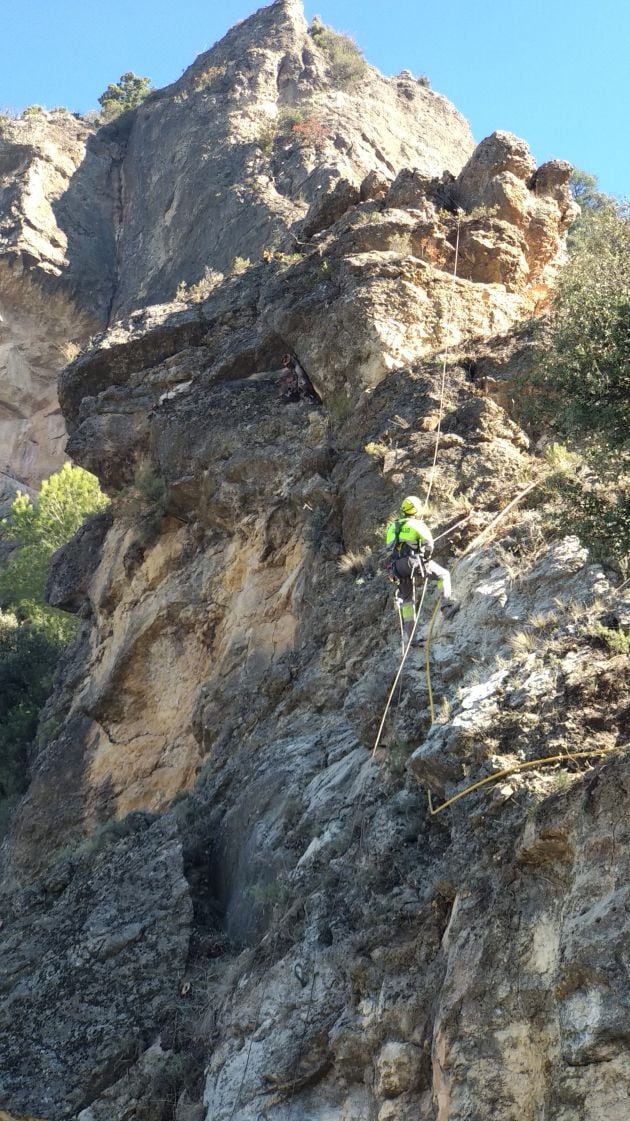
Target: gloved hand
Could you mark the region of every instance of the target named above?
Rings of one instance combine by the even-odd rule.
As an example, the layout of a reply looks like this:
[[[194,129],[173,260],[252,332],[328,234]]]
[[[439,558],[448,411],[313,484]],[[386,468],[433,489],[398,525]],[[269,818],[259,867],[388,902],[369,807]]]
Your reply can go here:
[[[432,543],[425,542],[422,547],[422,552],[425,559],[430,560],[433,554],[434,548]]]

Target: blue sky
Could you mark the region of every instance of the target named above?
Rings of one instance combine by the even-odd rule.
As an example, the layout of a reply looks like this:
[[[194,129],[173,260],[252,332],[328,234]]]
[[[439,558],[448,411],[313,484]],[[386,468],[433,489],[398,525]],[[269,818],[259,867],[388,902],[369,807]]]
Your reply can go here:
[[[389,75],[404,68],[429,77],[433,88],[447,95],[470,122],[476,140],[501,127],[525,138],[540,162],[552,157],[564,158],[598,176],[602,189],[621,196],[630,194],[629,76],[630,6],[627,0],[600,0],[596,6],[580,0],[455,0],[443,5],[412,0],[329,0],[304,0],[307,18],[317,14],[326,22],[354,36],[370,62]],[[197,55],[211,46],[229,27],[256,9],[252,0],[113,0],[88,6],[84,0],[24,0],[19,4],[7,4],[3,16],[3,56],[0,72],[0,108],[23,109],[27,104],[64,105],[81,112],[97,106],[97,96],[126,70],[149,76],[157,87],[175,80]]]

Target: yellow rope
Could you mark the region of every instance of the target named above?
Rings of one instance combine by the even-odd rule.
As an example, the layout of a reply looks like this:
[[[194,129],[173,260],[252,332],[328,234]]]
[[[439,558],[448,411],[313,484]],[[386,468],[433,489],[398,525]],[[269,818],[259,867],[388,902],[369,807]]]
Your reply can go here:
[[[435,815],[465,796],[477,789],[502,777],[530,768],[567,759],[609,754],[619,750],[615,748],[601,748],[546,757],[514,765],[476,782],[458,793],[437,807],[433,806],[431,791],[427,790],[430,815]],[[545,480],[546,476],[528,485],[495,516],[466,549],[453,568],[453,573],[463,559],[476,548],[485,535],[524,497]],[[439,605],[438,603],[432,614],[425,642],[425,666],[431,724],[435,724],[435,715],[430,672],[430,646],[434,623]]]
[[[451,571],[454,574],[464,558],[476,548],[487,533],[496,526],[499,521],[532,490],[544,482],[545,476],[529,484],[517,494],[515,498],[508,503],[472,541],[457,560]],[[435,714],[430,673],[430,647],[434,625],[440,605],[438,601],[435,607],[429,625],[425,645],[425,667],[431,724],[435,723]]]
[[[538,767],[550,763],[579,758],[605,755],[619,752],[619,748],[612,748],[608,747],[560,754],[516,764],[484,778],[467,787],[436,807],[433,806],[430,790],[427,790],[430,814],[435,815],[482,786],[501,778],[526,769]]]

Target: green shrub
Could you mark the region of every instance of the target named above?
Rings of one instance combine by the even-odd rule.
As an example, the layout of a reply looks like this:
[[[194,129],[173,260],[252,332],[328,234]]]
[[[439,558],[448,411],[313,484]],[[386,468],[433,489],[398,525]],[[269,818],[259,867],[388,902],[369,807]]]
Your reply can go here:
[[[351,37],[335,31],[315,16],[309,29],[309,33],[315,44],[327,57],[328,67],[332,80],[342,85],[353,83],[363,78],[367,70],[367,64],[359,48]]]
[[[106,121],[113,120],[125,111],[135,108],[142,103],[152,90],[151,80],[147,77],[140,77],[131,72],[126,72],[121,77],[118,83],[110,84],[98,100],[102,108],[102,115]]]
[[[468,213],[467,218],[471,220],[486,220],[498,215],[499,209],[498,204],[493,204],[491,205],[480,205],[475,207]]]
[[[334,428],[341,426],[352,413],[352,403],[346,390],[340,389],[326,399],[325,404],[328,410],[331,423]]]
[[[624,576],[628,574],[630,549],[630,472],[619,454],[590,451],[587,456],[579,456],[553,444],[552,451],[547,457],[554,469],[546,481],[541,492],[548,528],[575,534],[588,546],[592,560],[613,564]]]
[[[27,786],[28,752],[36,734],[39,713],[49,694],[56,665],[66,638],[63,628],[58,628],[43,611],[38,613],[33,609],[29,620],[21,624],[15,614],[0,611],[0,818],[5,826],[7,812]]]
[[[273,155],[274,144],[278,134],[278,128],[276,120],[270,119],[263,124],[256,140],[256,143],[264,155],[269,156]]]
[[[252,885],[249,890],[255,902],[261,905],[271,907],[284,906],[290,901],[292,894],[291,886],[284,874],[280,873],[277,878],[264,883],[260,882]]]
[[[391,779],[397,781],[404,779],[407,771],[407,765],[414,748],[406,739],[394,739],[387,747],[384,759],[384,766]]]
[[[303,110],[296,106],[282,106],[278,111],[277,117],[275,118],[276,134],[287,134],[298,124],[304,120],[305,115]]]
[[[224,275],[219,271],[207,266],[204,270],[203,277],[191,286],[184,281],[180,282],[176,291],[175,298],[177,300],[196,303],[203,301],[210,293],[217,286],[223,281]]]
[[[27,107],[23,110],[22,117],[25,119],[42,115],[46,112],[43,107],[36,104],[34,104]]]
[[[551,524],[579,536],[589,548],[593,559],[610,562],[623,573],[628,571],[630,540],[630,208],[597,191],[595,178],[579,171],[574,177],[573,192],[583,210],[571,229],[569,259],[560,276],[548,324],[539,331],[537,368],[520,382],[518,416],[536,435],[549,430],[561,435],[567,446],[552,444],[547,457],[554,470],[543,492]]]
[[[149,528],[156,531],[167,510],[168,504],[168,486],[165,478],[156,471],[149,458],[144,458],[135,467],[133,483],[122,492],[117,505],[119,513],[132,521],[138,518],[144,519]]]
[[[608,209],[614,205],[614,201],[599,190],[597,177],[579,169],[574,169],[569,184],[572,197],[580,207],[580,215],[571,226],[568,236],[568,246],[571,251],[579,243],[583,227],[588,225],[590,219],[595,212]]]
[[[388,247],[390,251],[398,253],[403,256],[411,255],[411,246],[410,235],[407,233],[400,232],[392,235],[389,240]]]
[[[620,630],[616,630],[609,628],[598,622],[594,622],[588,630],[587,633],[603,642],[610,652],[614,654],[621,654],[625,655],[630,654],[630,634],[627,634]]]
[[[35,500],[18,492],[9,515],[1,524],[2,537],[15,543],[15,547],[0,571],[0,833],[6,825],[8,811],[26,787],[28,752],[36,737],[39,713],[49,693],[60,653],[77,628],[74,618],[45,604],[43,596],[50,558],[77,530],[87,515],[103,508],[107,501],[100,491],[96,478],[80,468],[67,465],[44,482]],[[37,738],[39,747],[57,731],[57,725],[51,720],[40,728]]]
[[[574,229],[570,258],[561,275],[553,304],[547,351],[543,356],[537,380],[546,394],[548,410],[557,428],[568,434],[597,438],[614,447],[627,446],[630,429],[630,208],[609,200],[607,204],[595,205],[583,212]]]
[[[108,501],[101,491],[96,477],[79,467],[66,463],[60,470],[42,483],[40,491],[34,501],[28,495],[18,492],[9,515],[1,524],[2,538],[15,542],[16,548],[0,570],[0,606],[13,608],[21,619],[30,619],[34,610],[37,617],[42,612],[70,635],[73,629],[73,620],[64,614],[46,606],[43,595],[51,555],[72,537],[88,515],[104,509]]]
[[[198,92],[205,89],[213,84],[219,79],[224,77],[227,71],[227,62],[219,65],[212,65],[207,67],[193,77],[193,88]]]

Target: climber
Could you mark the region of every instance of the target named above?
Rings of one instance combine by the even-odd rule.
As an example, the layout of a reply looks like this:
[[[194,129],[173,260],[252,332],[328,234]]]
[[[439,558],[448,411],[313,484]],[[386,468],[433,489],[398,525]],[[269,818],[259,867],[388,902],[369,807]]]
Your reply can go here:
[[[285,371],[285,375],[280,388],[280,399],[287,403],[299,401],[304,398],[320,402],[320,398],[302,367],[295,357],[288,353],[282,357],[282,365]]]
[[[452,597],[450,573],[431,559],[433,549],[433,537],[431,531],[421,519],[422,503],[417,496],[408,496],[400,503],[400,517],[388,525],[386,533],[386,544],[392,547],[388,568],[391,576],[398,584],[397,600],[399,604],[405,637],[408,643],[413,635],[415,616],[415,583],[417,579],[435,578],[440,581],[444,598],[441,609],[446,618],[450,619],[459,611],[460,605]]]

